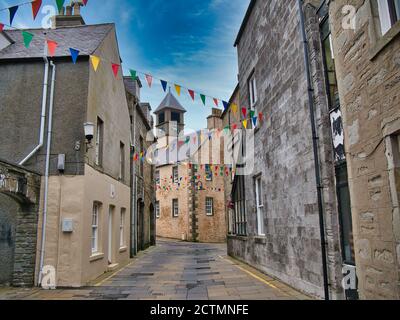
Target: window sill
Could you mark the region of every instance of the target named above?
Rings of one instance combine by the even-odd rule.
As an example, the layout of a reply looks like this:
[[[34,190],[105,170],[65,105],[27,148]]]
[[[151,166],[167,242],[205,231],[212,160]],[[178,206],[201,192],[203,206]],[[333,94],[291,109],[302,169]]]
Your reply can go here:
[[[376,42],[374,47],[370,50],[370,60],[374,60],[384,48],[392,42],[400,33],[400,20],[393,25],[391,29]]]
[[[94,253],[90,256],[89,261],[92,262],[103,259],[104,257],[104,253]]]
[[[258,235],[254,237],[255,243],[258,244],[263,244],[265,245],[267,241],[267,239],[265,235]]]
[[[235,240],[243,241],[247,241],[248,239],[248,237],[246,236],[230,235],[228,235],[228,239]]]
[[[122,246],[124,247],[120,247],[119,252],[120,253],[126,252],[128,248],[126,247],[128,246]]]

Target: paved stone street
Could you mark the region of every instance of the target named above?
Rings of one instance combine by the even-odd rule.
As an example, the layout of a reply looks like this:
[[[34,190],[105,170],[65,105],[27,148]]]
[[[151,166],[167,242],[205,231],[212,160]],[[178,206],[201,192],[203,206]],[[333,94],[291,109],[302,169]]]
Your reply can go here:
[[[127,266],[111,275],[106,275],[92,286],[79,289],[61,289],[50,291],[38,289],[14,289],[0,288],[0,299],[75,299],[137,300],[263,300],[310,299],[310,298],[279,282],[254,270],[248,266],[226,257],[226,245],[220,244],[197,244],[164,240],[158,240],[158,245],[142,253]]]

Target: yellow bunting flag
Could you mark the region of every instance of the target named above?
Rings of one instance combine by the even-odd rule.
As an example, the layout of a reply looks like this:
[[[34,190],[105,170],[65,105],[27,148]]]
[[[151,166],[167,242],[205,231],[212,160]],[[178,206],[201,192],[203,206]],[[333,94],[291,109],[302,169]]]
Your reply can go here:
[[[94,71],[97,71],[100,61],[100,58],[97,56],[92,55],[90,56],[92,64]]]
[[[179,96],[180,96],[181,90],[181,86],[175,84],[175,88],[178,95]]]
[[[244,120],[243,123],[244,128],[247,129],[247,120]]]
[[[238,108],[237,104],[233,103],[232,102],[231,108],[233,113],[236,114],[238,110]]]

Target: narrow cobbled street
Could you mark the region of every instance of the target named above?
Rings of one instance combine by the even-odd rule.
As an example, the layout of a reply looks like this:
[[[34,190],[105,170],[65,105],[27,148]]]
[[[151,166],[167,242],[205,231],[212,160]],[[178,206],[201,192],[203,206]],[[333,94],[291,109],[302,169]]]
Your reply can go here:
[[[87,299],[128,300],[260,300],[310,299],[308,297],[296,291],[282,283],[264,275],[249,267],[227,257],[225,244],[204,244],[180,242],[167,240],[159,240],[158,245],[142,253],[127,266],[112,274],[106,275],[97,281],[93,286],[77,289],[60,289],[49,291],[38,289],[0,289],[0,299],[60,299],[64,300]]]

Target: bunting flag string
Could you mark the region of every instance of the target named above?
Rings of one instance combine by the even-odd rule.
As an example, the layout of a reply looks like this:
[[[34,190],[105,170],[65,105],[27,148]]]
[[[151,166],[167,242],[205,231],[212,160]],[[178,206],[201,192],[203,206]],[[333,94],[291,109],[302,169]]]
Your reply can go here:
[[[83,52],[76,48],[69,48],[72,61],[75,65],[80,54],[89,55],[90,57],[91,64],[95,72],[97,72],[101,61],[106,61],[111,63],[111,68],[115,78],[118,78],[118,76],[121,65],[113,62],[103,57]],[[249,121],[255,126],[259,123],[263,122],[264,118],[263,114],[260,111],[257,116],[254,110],[249,110],[243,106],[241,109],[244,120],[242,119],[239,123],[242,127],[247,129]],[[221,101],[225,111],[230,107],[234,115],[237,115],[239,106],[235,103],[231,103],[203,94],[198,93],[202,103],[205,107],[207,97],[211,98],[215,105],[215,106],[219,107],[219,101]],[[168,85],[168,81],[162,80],[148,73],[143,73],[133,69],[129,69],[130,75],[132,79],[136,80],[139,73],[145,76],[148,86],[151,88],[154,79],[159,79],[162,87],[165,93]],[[25,30],[21,30],[24,45],[28,49],[34,38],[42,38],[41,36],[33,34]],[[45,38],[44,39],[47,46],[49,56],[55,56],[56,51],[58,44],[56,41]],[[189,95],[192,100],[195,101],[196,93],[195,91],[177,84],[174,84],[176,92],[180,97],[182,88],[187,89]],[[35,0],[28,3],[40,8],[42,0]],[[20,30],[10,25],[0,23],[0,32],[4,30],[4,26],[10,27],[11,29]],[[238,127],[237,124],[232,125],[234,131]],[[16,9],[14,9],[14,14],[11,18],[15,16]],[[250,116],[247,120],[248,112]],[[33,10],[33,14],[35,14],[35,10]]]

